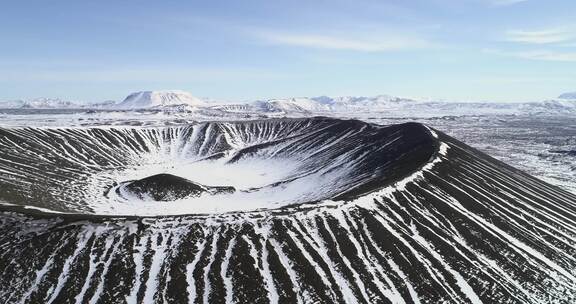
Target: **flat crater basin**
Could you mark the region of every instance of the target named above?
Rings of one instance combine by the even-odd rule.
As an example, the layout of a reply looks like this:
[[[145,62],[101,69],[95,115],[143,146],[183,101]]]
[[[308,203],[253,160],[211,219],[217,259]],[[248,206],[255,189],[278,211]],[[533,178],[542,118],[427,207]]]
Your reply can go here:
[[[207,122],[172,127],[8,128],[0,128],[0,203],[57,212],[114,216],[150,216],[239,212],[273,209],[325,201],[349,201],[385,187],[391,183],[416,171],[429,161],[436,151],[438,143],[427,127],[414,123],[386,126],[376,125],[354,120],[343,120],[319,117],[296,119],[270,119],[250,121]]]

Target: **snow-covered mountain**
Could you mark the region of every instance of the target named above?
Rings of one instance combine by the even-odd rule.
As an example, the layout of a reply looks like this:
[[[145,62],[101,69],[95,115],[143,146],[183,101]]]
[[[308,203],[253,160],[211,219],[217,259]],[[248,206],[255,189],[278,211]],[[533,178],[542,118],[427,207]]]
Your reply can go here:
[[[196,112],[201,111],[219,116],[235,115],[282,116],[307,116],[311,115],[340,116],[346,116],[375,112],[384,113],[388,116],[405,117],[449,116],[474,115],[497,115],[576,114],[576,93],[566,93],[557,98],[538,102],[457,102],[451,101],[417,100],[386,95],[381,95],[369,97],[355,96],[327,97],[329,96],[284,98],[251,101],[243,103],[229,104],[196,97],[187,92],[181,91],[143,91],[130,94],[121,102],[107,101],[95,103],[74,102],[51,98],[40,98],[29,100],[19,100],[0,102],[0,109],[10,108],[15,109],[23,108],[42,109],[86,109],[109,110],[146,110],[175,112]]]
[[[263,100],[259,100],[242,104],[231,104],[214,106],[214,108],[223,110],[229,112],[239,113],[246,112],[271,113],[307,113],[328,111],[329,109],[328,105],[321,103],[309,98],[300,97],[298,98],[275,99]]]
[[[392,109],[405,106],[416,103],[417,101],[410,99],[386,95],[378,95],[371,97],[357,97],[353,96],[333,97],[323,96],[311,98],[315,101],[324,105],[332,111],[341,112],[369,109]]]
[[[22,100],[11,100],[9,101],[0,101],[0,109],[7,109],[24,108],[25,102]]]
[[[562,94],[557,98],[560,99],[567,99],[576,100],[576,92],[569,92],[567,93]]]
[[[231,112],[252,112],[275,113],[284,113],[288,114],[295,113],[312,113],[345,112],[361,110],[362,111],[376,110],[395,109],[405,106],[406,104],[417,103],[414,100],[385,95],[380,95],[372,97],[356,97],[352,96],[336,97],[321,96],[312,98],[304,97],[277,99],[259,100],[245,104],[235,104],[216,106],[216,108]]]
[[[121,109],[138,109],[159,107],[180,105],[199,106],[205,105],[204,101],[184,91],[174,90],[169,91],[144,91],[132,93],[121,102],[114,107]]]
[[[62,109],[81,108],[86,107],[86,104],[55,98],[34,98],[36,99],[22,100],[14,100],[10,101],[0,102],[0,108],[9,109],[15,109],[20,108],[27,109],[25,108],[36,109]]]
[[[112,100],[104,100],[106,101],[92,103],[86,104],[82,107],[88,108],[95,109],[104,109],[113,108],[117,103],[116,101]]]
[[[233,104],[221,105],[212,107],[226,112],[239,113],[254,113],[292,115],[318,114],[323,115],[337,115],[378,112],[383,112],[387,115],[398,116],[404,116],[471,115],[479,115],[550,114],[569,114],[576,113],[576,102],[569,99],[556,99],[539,102],[520,102],[516,103],[506,102],[463,102],[416,100],[385,95],[370,97],[355,97],[351,96],[337,97],[330,97],[324,96],[308,98],[304,97],[279,99],[260,100],[243,104]]]

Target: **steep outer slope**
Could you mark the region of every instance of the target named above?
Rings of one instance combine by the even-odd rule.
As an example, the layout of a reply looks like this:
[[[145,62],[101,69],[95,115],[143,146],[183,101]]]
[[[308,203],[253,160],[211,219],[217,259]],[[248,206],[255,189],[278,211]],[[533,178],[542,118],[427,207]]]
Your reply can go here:
[[[273,210],[202,216],[185,216],[154,218],[119,218],[41,215],[27,215],[5,210],[0,218],[0,297],[10,303],[183,303],[187,302],[220,303],[496,303],[574,303],[576,299],[576,197],[505,165],[443,134],[421,127],[420,131],[434,139],[436,150],[431,159],[416,170],[376,191],[343,201],[327,201]]]

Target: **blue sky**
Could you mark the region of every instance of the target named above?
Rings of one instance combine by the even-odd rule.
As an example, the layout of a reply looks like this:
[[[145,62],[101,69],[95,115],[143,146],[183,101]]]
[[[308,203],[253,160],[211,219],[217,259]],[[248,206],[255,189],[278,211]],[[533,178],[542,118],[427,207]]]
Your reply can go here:
[[[388,94],[411,97],[425,97],[455,100],[485,100],[506,101],[537,100],[554,97],[564,92],[576,90],[576,0],[362,0],[222,1],[21,1],[4,1],[0,10],[0,100],[23,98],[48,97],[93,101],[122,98],[134,90],[180,89],[190,91],[196,96],[230,100],[295,96]]]

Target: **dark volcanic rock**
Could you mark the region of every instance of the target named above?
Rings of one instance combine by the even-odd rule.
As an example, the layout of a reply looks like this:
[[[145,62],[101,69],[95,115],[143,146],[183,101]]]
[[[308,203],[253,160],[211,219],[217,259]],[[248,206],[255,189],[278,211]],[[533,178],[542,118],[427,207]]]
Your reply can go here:
[[[171,201],[181,199],[188,197],[197,197],[206,192],[213,194],[224,192],[234,192],[234,187],[210,187],[199,184],[184,178],[169,174],[158,174],[145,178],[129,182],[123,186],[123,190],[135,195],[141,199],[150,198],[156,201]]]
[[[156,175],[131,182],[125,185],[125,189],[141,198],[148,196],[157,201],[168,201],[180,199],[191,196],[199,196],[208,189],[201,185],[180,177],[169,174],[158,174]]]

